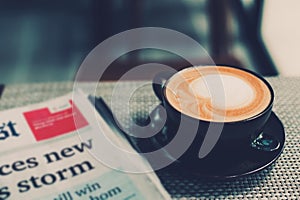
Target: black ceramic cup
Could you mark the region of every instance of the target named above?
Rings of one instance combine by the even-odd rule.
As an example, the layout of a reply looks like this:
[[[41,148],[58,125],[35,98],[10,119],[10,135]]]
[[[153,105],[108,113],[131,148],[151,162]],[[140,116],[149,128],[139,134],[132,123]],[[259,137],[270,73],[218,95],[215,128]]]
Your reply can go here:
[[[271,113],[274,100],[274,93],[272,88],[268,82],[261,76],[251,71],[234,67],[234,68],[254,76],[260,80],[268,88],[270,96],[270,100],[263,110],[253,116],[238,120],[232,121],[223,121],[204,120],[185,114],[172,106],[168,98],[166,93],[168,85],[174,74],[166,72],[156,75],[153,81],[153,89],[156,95],[160,100],[166,112],[166,119],[165,128],[162,132],[162,136],[158,136],[160,145],[173,157],[182,163],[190,165],[197,164],[204,165],[208,164],[209,165],[213,164],[218,165],[234,160],[237,157],[241,158],[245,151],[258,151],[267,152],[276,150],[279,146],[278,140],[269,135],[264,134],[263,131],[265,125],[268,120]],[[173,142],[173,140],[180,140],[183,142],[177,142],[177,146],[172,146],[172,149],[168,149],[168,143]],[[233,66],[221,66],[224,67],[230,68]],[[217,68],[219,66],[211,66]],[[239,91],[235,93],[238,95]],[[177,137],[178,134],[182,136]],[[182,151],[181,154],[177,152]]]

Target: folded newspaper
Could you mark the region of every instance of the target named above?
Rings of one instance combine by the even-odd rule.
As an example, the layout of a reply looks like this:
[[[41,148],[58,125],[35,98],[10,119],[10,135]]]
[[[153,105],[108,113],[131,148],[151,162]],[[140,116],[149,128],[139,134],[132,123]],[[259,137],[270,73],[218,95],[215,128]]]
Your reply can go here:
[[[112,199],[123,200],[146,199],[171,199],[154,172],[151,172],[149,163],[140,156],[133,159],[110,149],[109,144],[115,146],[115,149],[124,150],[133,154],[138,155],[123,137],[109,128],[102,116],[96,113],[93,106],[84,94],[76,94],[76,102],[72,98],[74,94],[70,94],[57,98],[42,103],[0,112],[0,200],[14,199],[72,200],[82,199],[91,200],[108,200]],[[133,173],[143,171],[145,168],[144,173]]]

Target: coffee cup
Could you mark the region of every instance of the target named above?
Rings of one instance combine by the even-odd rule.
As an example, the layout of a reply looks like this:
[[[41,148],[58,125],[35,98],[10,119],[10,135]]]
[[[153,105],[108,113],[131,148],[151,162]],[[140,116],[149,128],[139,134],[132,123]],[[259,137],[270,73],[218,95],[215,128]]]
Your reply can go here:
[[[166,119],[164,130],[156,137],[161,146],[170,156],[175,158],[182,163],[218,164],[226,162],[226,160],[240,156],[246,151],[258,151],[267,152],[276,150],[280,145],[277,139],[263,133],[264,126],[268,120],[271,113],[274,100],[274,93],[270,84],[261,76],[251,71],[236,67],[219,65],[221,66],[192,66],[175,73],[170,73],[166,72],[156,75],[153,81],[153,89],[156,95],[160,100],[166,114]],[[181,140],[175,148],[169,149],[167,144],[175,140]],[[177,152],[184,150],[180,155]],[[181,134],[181,138],[176,136]]]

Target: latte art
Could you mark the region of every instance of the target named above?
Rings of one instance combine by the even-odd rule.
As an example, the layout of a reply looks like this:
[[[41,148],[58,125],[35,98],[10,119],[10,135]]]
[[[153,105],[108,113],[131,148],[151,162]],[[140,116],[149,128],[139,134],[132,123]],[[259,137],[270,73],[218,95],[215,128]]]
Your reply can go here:
[[[271,101],[271,94],[267,85],[260,79],[252,74],[242,70],[234,68],[218,66],[219,67],[210,66],[205,67],[194,67],[185,69],[174,75],[168,82],[166,86],[166,95],[167,99],[172,106],[179,111],[189,116],[200,119],[210,121],[218,121],[223,122],[238,121],[244,119],[250,118],[262,112],[268,106]]]

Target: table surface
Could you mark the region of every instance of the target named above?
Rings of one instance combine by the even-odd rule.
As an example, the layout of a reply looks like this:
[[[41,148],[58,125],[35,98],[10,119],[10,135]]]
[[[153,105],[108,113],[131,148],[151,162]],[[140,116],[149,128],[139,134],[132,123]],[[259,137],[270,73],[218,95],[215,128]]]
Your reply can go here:
[[[217,181],[205,180],[195,176],[188,178],[166,172],[158,174],[164,186],[174,199],[290,199],[300,199],[300,100],[300,77],[289,78],[285,77],[266,78],[271,84],[275,92],[275,102],[273,110],[283,123],[285,129],[286,141],[284,151],[276,162],[267,168],[255,174],[237,179]],[[43,101],[65,94],[73,90],[73,82],[57,82],[55,83],[45,83],[27,84],[7,85],[0,100],[0,110],[26,105]],[[114,94],[119,98],[134,90],[130,100],[129,111],[133,117],[144,118],[159,102],[152,91],[151,83],[146,81],[129,81],[120,83],[122,90]],[[96,90],[95,95],[103,97],[105,101],[109,102],[112,97],[116,84],[115,82],[100,82]],[[97,83],[82,83],[81,87],[86,92],[94,94],[91,88],[96,87]],[[119,115],[124,121],[128,120],[128,114],[123,110],[119,110]]]

